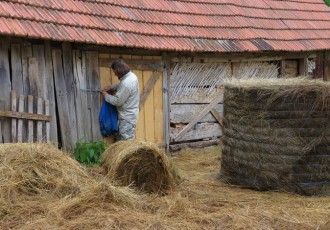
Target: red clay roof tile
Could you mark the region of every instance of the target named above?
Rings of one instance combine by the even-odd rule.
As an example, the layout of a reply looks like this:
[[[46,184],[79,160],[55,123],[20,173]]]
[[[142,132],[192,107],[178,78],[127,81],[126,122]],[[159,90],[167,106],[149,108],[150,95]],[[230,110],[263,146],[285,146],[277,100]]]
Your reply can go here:
[[[114,46],[120,46],[167,50],[206,52],[235,52],[265,50],[285,50],[289,51],[330,49],[330,7],[326,6],[322,0],[291,0],[285,1],[273,0],[156,0],[19,0],[0,1],[0,34],[9,34],[20,36],[77,42],[83,42]]]

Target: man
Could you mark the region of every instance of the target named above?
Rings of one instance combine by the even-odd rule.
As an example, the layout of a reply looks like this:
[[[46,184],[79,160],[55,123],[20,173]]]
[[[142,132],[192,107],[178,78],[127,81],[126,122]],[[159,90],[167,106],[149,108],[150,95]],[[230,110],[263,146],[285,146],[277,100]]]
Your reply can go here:
[[[118,125],[119,129],[118,133],[115,137],[115,141],[124,140],[134,140],[135,136],[135,130],[138,118],[139,110],[139,86],[137,77],[134,73],[130,71],[129,67],[121,58],[115,59],[111,66],[115,74],[120,81],[120,83],[105,87],[102,92],[103,95],[106,101],[112,105],[116,106],[118,113]],[[114,95],[109,94],[108,91],[115,92]]]

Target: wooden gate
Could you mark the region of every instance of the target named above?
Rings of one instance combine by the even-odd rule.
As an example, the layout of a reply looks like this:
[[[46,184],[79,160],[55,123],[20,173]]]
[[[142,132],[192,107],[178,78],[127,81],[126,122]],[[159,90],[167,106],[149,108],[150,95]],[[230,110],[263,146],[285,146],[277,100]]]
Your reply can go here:
[[[3,117],[11,119],[11,143],[22,142],[50,142],[50,125],[51,117],[49,114],[49,101],[41,98],[35,98],[29,94],[26,102],[23,95],[19,95],[17,101],[17,96],[15,91],[11,91],[11,111],[0,110],[0,117]],[[27,105],[27,112],[24,112],[25,105]]]
[[[139,81],[140,103],[140,110],[138,122],[136,130],[136,140],[149,141],[158,144],[164,144],[164,132],[163,109],[163,68],[161,58],[160,56],[144,56],[122,55],[121,56],[130,67],[130,68],[137,76]],[[100,83],[102,88],[108,85],[120,82],[114,74],[110,67],[114,59],[119,57],[119,55],[109,54],[99,54],[100,72]],[[106,141],[111,143],[113,140],[111,136],[110,138],[106,138]]]

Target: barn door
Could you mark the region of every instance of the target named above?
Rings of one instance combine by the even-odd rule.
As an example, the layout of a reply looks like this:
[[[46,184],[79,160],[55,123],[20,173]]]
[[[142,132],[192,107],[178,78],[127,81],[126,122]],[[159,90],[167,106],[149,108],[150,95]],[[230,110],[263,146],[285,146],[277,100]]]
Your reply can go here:
[[[164,133],[163,110],[163,99],[162,80],[163,76],[162,72],[161,57],[122,55],[120,56],[127,62],[131,69],[137,76],[139,81],[140,103],[140,110],[138,122],[136,130],[136,140],[149,141],[158,144],[164,144]],[[111,54],[99,54],[100,62],[100,67],[101,87],[120,82],[114,74],[110,67],[114,58],[117,58],[121,55]],[[113,142],[113,137],[106,138],[106,142],[111,143]]]

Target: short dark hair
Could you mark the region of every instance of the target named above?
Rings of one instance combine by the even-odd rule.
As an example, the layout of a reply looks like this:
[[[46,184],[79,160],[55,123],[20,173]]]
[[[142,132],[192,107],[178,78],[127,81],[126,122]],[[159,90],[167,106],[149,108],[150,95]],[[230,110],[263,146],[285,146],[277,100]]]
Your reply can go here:
[[[125,75],[129,72],[130,72],[130,69],[127,63],[125,63],[123,59],[119,58],[118,58],[114,60],[111,66],[111,68],[115,71],[116,71],[117,74],[119,78],[123,77]]]

